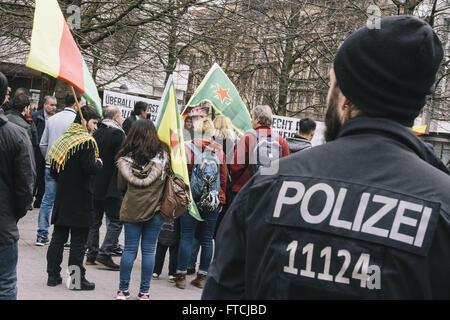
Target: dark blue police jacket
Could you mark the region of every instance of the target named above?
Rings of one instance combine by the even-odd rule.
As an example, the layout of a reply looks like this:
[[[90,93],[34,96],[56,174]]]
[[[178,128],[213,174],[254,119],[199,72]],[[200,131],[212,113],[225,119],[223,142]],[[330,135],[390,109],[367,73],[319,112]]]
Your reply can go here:
[[[279,172],[274,175],[257,174],[240,192],[225,216],[218,233],[215,258],[210,267],[202,299],[348,299],[407,299],[412,298],[425,299],[450,298],[450,176],[440,168],[440,162],[423,143],[408,129],[393,121],[376,118],[360,117],[348,121],[343,125],[339,137],[334,141],[279,160]]]

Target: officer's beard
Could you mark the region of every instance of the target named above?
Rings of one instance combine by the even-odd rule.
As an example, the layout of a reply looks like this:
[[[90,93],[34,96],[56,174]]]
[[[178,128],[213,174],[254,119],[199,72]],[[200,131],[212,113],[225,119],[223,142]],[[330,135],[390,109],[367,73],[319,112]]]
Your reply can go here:
[[[338,96],[339,90],[337,86],[331,90],[328,97],[327,106],[327,111],[325,116],[325,120],[326,130],[324,135],[326,143],[334,140],[337,138],[342,125],[339,116],[337,109],[338,100],[339,94]]]

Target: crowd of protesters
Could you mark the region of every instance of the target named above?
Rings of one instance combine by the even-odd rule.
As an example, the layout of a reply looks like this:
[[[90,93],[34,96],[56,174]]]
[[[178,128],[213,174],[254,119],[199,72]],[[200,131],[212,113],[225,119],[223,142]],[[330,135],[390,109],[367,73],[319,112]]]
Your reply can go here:
[[[126,299],[130,296],[129,287],[131,273],[140,245],[142,253],[142,272],[138,298],[148,301],[151,280],[158,280],[163,268],[166,252],[169,251],[169,281],[182,290],[186,287],[186,274],[198,273],[191,285],[203,288],[214,251],[213,241],[219,224],[233,198],[233,172],[243,168],[231,165],[239,140],[229,118],[219,115],[212,120],[203,113],[185,117],[183,132],[189,175],[192,179],[193,194],[203,221],[199,221],[187,212],[174,221],[165,221],[159,213],[163,193],[171,162],[169,147],[159,139],[154,123],[148,119],[148,105],[144,102],[137,102],[131,116],[124,120],[121,109],[117,107],[105,107],[101,119],[93,107],[87,106],[79,94],[66,96],[63,110],[56,113],[57,99],[46,95],[41,109],[30,115],[30,95],[26,89],[18,89],[13,99],[7,98],[7,79],[2,75],[5,107],[0,111],[3,129],[13,126],[24,134],[15,136],[16,143],[26,139],[27,145],[19,145],[27,150],[27,163],[21,160],[22,165],[28,164],[27,170],[20,170],[26,177],[23,188],[19,188],[23,195],[12,196],[8,203],[24,196],[28,201],[21,201],[22,210],[14,205],[7,210],[15,215],[9,228],[5,227],[0,239],[7,238],[11,257],[16,263],[8,263],[10,287],[4,286],[0,280],[0,298],[15,298],[15,268],[17,261],[17,221],[30,209],[34,198],[34,208],[39,208],[36,242],[36,246],[47,247],[47,285],[53,287],[62,284],[61,269],[64,249],[69,249],[69,278],[66,285],[73,290],[94,290],[96,284],[87,280],[85,266],[99,265],[120,272],[117,299]],[[203,190],[195,187],[195,179],[202,179],[197,166],[206,153],[216,166],[212,174],[214,182],[206,198]],[[258,107],[253,112],[255,131],[270,136],[271,110],[265,107]],[[124,249],[120,252],[115,251],[122,231],[124,232]],[[285,139],[276,136],[283,149],[283,157],[289,153]],[[100,228],[106,217],[106,233],[100,244]],[[245,159],[248,165],[251,160],[251,146],[247,145]],[[121,256],[120,263],[114,261],[113,256]],[[239,184],[245,184],[244,179],[239,179]],[[246,136],[241,143],[248,144]],[[0,278],[5,277],[0,268]],[[200,256],[198,271],[196,264]]]
[[[125,300],[131,296],[130,277],[139,248],[143,254],[138,299],[149,300],[151,281],[160,279],[166,254],[169,249],[169,280],[176,288],[186,289],[186,274],[197,274],[191,285],[204,289],[202,297],[208,299],[373,298],[450,298],[449,255],[449,171],[430,149],[409,130],[431,91],[442,56],[442,44],[429,26],[412,16],[383,18],[381,32],[362,28],[345,41],[340,48],[331,71],[324,147],[311,148],[316,125],[310,118],[301,119],[298,133],[287,141],[271,130],[273,114],[269,106],[257,106],[251,110],[252,129],[237,138],[229,118],[218,116],[213,120],[198,113],[185,118],[183,134],[192,196],[201,217],[201,222],[187,211],[174,221],[165,221],[160,212],[165,185],[171,166],[171,150],[159,137],[154,123],[148,119],[148,104],[138,101],[131,116],[124,120],[120,108],[106,107],[102,120],[93,107],[77,103],[81,96],[66,95],[64,110],[54,115],[55,97],[45,97],[43,109],[30,116],[30,97],[26,90],[18,89],[11,101],[7,78],[0,72],[0,101],[4,107],[0,112],[0,201],[0,299],[16,299],[16,270],[18,255],[18,222],[30,208],[35,196],[35,207],[40,207],[36,245],[43,246],[50,242],[47,252],[48,287],[62,284],[61,267],[64,249],[70,235],[69,271],[68,288],[76,290],[94,290],[95,284],[87,280],[84,259],[87,250],[86,265],[100,265],[121,272],[116,299]],[[124,246],[119,265],[112,259],[122,228],[124,233]],[[369,267],[383,268],[383,280],[368,276]],[[108,219],[106,234],[100,247],[99,230],[105,214]],[[400,53],[419,52],[419,64]],[[325,263],[317,277],[315,272],[321,265],[313,250],[318,250]],[[402,83],[409,100],[394,88]],[[305,270],[296,261],[307,254]],[[384,69],[374,81],[374,65]],[[344,265],[337,262],[333,251],[345,259]],[[375,290],[367,290],[373,278]],[[54,225],[50,241],[49,236],[50,223]],[[392,50],[387,54],[380,43]],[[353,274],[345,270],[352,264]]]

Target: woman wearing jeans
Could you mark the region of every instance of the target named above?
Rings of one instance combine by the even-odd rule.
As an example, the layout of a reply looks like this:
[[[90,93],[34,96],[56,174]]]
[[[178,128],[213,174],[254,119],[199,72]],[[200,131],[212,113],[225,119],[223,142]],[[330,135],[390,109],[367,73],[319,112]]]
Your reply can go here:
[[[168,146],[158,138],[156,129],[151,120],[140,119],[134,122],[122,148],[117,155],[118,175],[118,184],[119,190],[125,193],[120,212],[120,219],[124,222],[125,240],[125,245],[120,264],[120,281],[117,299],[125,300],[130,296],[129,287],[132,268],[141,242],[142,260],[142,265],[140,289],[138,296],[139,300],[149,300],[150,283],[154,267],[156,245],[159,234],[164,221],[159,212],[168,171],[170,164],[170,154]]]
[[[207,148],[216,153],[217,157],[220,162],[219,168],[220,178],[220,189],[219,194],[220,204],[217,209],[210,212],[205,212],[203,215],[205,222],[203,222],[200,239],[201,253],[199,270],[196,277],[190,284],[203,289],[209,267],[213,254],[213,237],[218,216],[225,202],[225,196],[227,171],[226,164],[225,155],[222,150],[222,146],[213,140],[215,130],[212,122],[209,118],[205,118],[195,123],[195,131],[202,134],[201,138],[192,140],[192,144],[202,152]],[[184,289],[186,285],[186,279],[187,269],[191,256],[192,245],[198,222],[187,210],[180,218],[181,228],[181,237],[179,246],[177,271],[175,283],[178,288]],[[189,147],[186,147],[186,155],[188,166],[189,175],[191,176],[194,163],[194,154]]]

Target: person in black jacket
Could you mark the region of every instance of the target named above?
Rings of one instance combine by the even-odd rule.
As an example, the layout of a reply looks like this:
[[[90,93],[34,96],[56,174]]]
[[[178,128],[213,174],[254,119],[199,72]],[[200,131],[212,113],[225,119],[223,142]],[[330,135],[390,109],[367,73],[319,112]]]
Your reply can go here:
[[[326,116],[326,144],[290,156],[279,161],[277,175],[258,174],[241,190],[224,219],[218,233],[215,259],[210,267],[202,299],[417,299],[450,299],[450,249],[450,178],[446,172],[434,166],[433,155],[410,129],[426,102],[426,96],[431,93],[443,55],[442,44],[428,23],[411,16],[396,16],[381,19],[381,28],[372,30],[365,27],[352,34],[340,47],[330,74],[330,86]]]
[[[122,224],[120,220],[120,211],[122,200],[122,195],[117,188],[117,167],[114,160],[116,155],[120,149],[125,138],[125,134],[121,126],[123,122],[122,111],[117,107],[107,107],[104,111],[104,118],[99,125],[98,129],[93,135],[98,145],[101,158],[103,162],[103,169],[94,177],[94,200],[93,223],[90,229],[87,245],[88,250],[86,264],[89,265],[102,265],[114,270],[120,270],[119,265],[114,262],[111,255],[122,229]],[[102,246],[99,251],[99,229],[102,223],[104,212],[109,219],[107,230]]]
[[[154,280],[158,280],[162,271],[167,250],[169,249],[169,254],[168,281],[174,284],[177,265],[177,260],[180,236],[180,220],[176,219],[175,221],[168,221],[164,222],[159,235],[158,240],[155,256],[155,264],[153,273],[152,278]]]
[[[138,101],[135,105],[133,111],[129,117],[124,120],[123,125],[123,131],[124,129],[126,135],[128,135],[129,129],[130,131],[132,125],[136,120],[141,119],[147,119],[149,109],[149,105],[146,103],[142,101]]]
[[[34,155],[29,137],[26,130],[8,121],[2,109],[0,109],[0,221],[0,300],[15,300],[17,297],[17,279],[16,270],[18,258],[18,246],[19,232],[17,227],[17,223],[27,212],[28,208],[31,204],[33,187],[35,179]],[[5,100],[8,84],[6,77],[0,71],[0,106]]]
[[[78,112],[74,121],[64,134],[54,143],[49,152],[48,158],[51,168],[51,174],[57,182],[57,189],[51,218],[51,222],[54,226],[52,237],[47,253],[47,260],[48,286],[55,286],[63,282],[60,275],[61,269],[60,265],[63,258],[64,245],[67,241],[70,232],[71,238],[69,260],[69,269],[68,288],[78,290],[91,290],[95,289],[95,284],[86,280],[83,264],[86,244],[89,232],[89,228],[92,224],[93,197],[92,184],[93,176],[100,171],[102,164],[95,139],[88,132],[95,132],[100,117],[92,107],[86,106],[80,108],[86,123],[87,130],[81,123],[81,118]]]
[[[286,139],[289,145],[289,150],[291,154],[312,148],[311,140],[313,139],[316,129],[316,125],[315,121],[310,118],[304,118],[299,121],[299,128],[297,133],[292,137]]]
[[[15,124],[23,128],[27,131],[29,137],[32,144],[33,150],[37,150],[38,145],[37,136],[34,135],[32,131],[32,125],[25,118],[29,111],[30,102],[28,97],[25,95],[19,95],[14,97],[11,109],[5,114],[10,122]]]
[[[41,139],[47,122],[50,117],[56,112],[57,102],[56,98],[51,96],[46,96],[43,101],[44,103],[43,108],[33,113],[32,114],[33,123],[36,125],[38,144],[39,144]],[[37,175],[37,179],[34,192],[35,200],[33,206],[35,208],[40,208],[40,207],[45,190],[45,159],[39,149],[35,150],[35,155]]]
[[[4,111],[6,115],[11,109],[12,107],[12,99],[17,96],[22,95],[26,95],[31,101],[31,94],[29,90],[25,88],[20,88],[16,89],[13,96],[10,96],[11,90],[11,88],[8,88],[9,92],[7,94],[7,100],[1,107]]]

